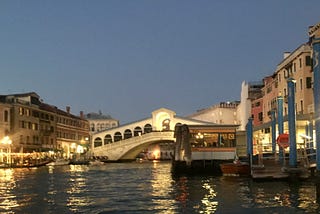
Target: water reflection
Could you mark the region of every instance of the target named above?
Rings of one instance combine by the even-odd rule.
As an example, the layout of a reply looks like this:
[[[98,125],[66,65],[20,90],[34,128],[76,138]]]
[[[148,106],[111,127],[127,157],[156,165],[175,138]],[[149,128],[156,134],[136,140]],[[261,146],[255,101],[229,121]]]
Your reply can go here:
[[[168,196],[172,191],[172,181],[171,174],[166,172],[171,169],[163,166],[165,165],[161,164],[156,163],[158,162],[153,162],[152,176],[151,179],[152,192],[151,195],[153,199],[153,203],[155,204],[155,208],[154,210],[162,211],[166,213],[172,213],[175,208],[175,200],[173,199],[169,199]]]
[[[19,205],[17,201],[16,196],[12,191],[15,187],[16,189],[16,183],[13,174],[13,169],[0,169],[0,201],[1,213],[10,213],[9,211],[15,207],[18,207]]]
[[[66,192],[68,196],[67,202],[67,206],[69,207],[72,212],[77,212],[83,207],[89,206],[91,203],[89,198],[86,193],[87,192],[89,191],[87,184],[88,179],[85,173],[88,171],[88,166],[80,165],[70,165],[70,177],[68,182],[69,186],[69,187]]]
[[[216,198],[217,194],[217,193],[214,188],[215,188],[213,184],[211,184],[209,180],[205,180],[202,186],[202,188],[206,190],[206,192],[201,201],[203,205],[202,211],[201,209],[199,212],[200,213],[215,213],[215,210],[216,212],[218,206],[218,202]]]
[[[127,213],[288,213],[319,213],[320,209],[317,201],[315,184],[311,182],[255,182],[248,178],[229,178],[217,176],[172,176],[170,169],[170,163],[150,163],[145,164],[125,163],[109,164],[99,167],[82,166],[78,165],[45,167],[34,169],[0,169],[0,213],[106,213],[110,212]]]

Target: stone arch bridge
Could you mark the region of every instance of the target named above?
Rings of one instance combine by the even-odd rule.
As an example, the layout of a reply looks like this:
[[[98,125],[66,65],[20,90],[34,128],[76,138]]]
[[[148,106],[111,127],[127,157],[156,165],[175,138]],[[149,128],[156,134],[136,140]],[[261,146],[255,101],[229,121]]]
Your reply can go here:
[[[99,132],[92,135],[91,144],[92,156],[101,156],[108,157],[108,161],[132,160],[144,149],[146,149],[149,145],[164,142],[175,142],[174,133],[175,124],[201,125],[207,125],[211,123],[180,117],[176,116],[176,113],[166,108],[160,108],[160,109],[153,111],[150,118],[145,119],[127,124],[114,128]]]

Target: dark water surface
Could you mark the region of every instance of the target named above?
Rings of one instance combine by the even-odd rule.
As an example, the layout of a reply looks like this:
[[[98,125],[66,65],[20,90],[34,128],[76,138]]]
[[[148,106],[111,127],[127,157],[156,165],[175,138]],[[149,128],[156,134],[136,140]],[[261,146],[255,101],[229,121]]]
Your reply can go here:
[[[320,213],[319,204],[316,200],[315,185],[311,182],[290,183],[286,182],[255,182],[248,178],[228,178],[220,176],[172,176],[170,171],[171,165],[168,161],[155,163],[111,163],[100,166],[65,166],[45,167],[30,169],[0,169],[0,213],[133,213],[268,213]]]

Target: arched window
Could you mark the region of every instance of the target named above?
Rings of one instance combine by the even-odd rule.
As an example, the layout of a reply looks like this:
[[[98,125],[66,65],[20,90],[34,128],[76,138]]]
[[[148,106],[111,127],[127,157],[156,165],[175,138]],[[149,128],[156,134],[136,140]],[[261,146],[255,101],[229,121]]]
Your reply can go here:
[[[132,137],[132,133],[130,129],[126,129],[124,133],[124,139],[127,139]]]
[[[114,135],[114,142],[121,141],[122,139],[122,134],[120,132],[116,132]]]
[[[102,146],[102,139],[99,137],[95,139],[94,142],[94,147],[97,147]]]
[[[144,133],[148,133],[152,132],[152,126],[150,124],[146,124],[144,127]]]
[[[142,134],[142,130],[141,127],[135,127],[134,132],[134,136],[138,136]]]
[[[170,130],[170,119],[165,119],[164,121],[163,119],[162,125],[162,129],[163,131],[167,131]]]
[[[107,134],[104,139],[104,143],[105,145],[111,143],[112,143],[112,136],[108,134]]]

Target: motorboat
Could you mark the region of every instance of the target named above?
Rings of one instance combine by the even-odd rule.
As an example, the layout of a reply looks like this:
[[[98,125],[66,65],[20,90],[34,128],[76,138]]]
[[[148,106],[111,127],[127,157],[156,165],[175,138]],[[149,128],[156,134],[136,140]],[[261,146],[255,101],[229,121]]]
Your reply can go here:
[[[224,176],[249,176],[250,174],[250,167],[249,163],[245,162],[242,162],[238,160],[235,161],[230,163],[224,163],[220,164],[220,168]]]

